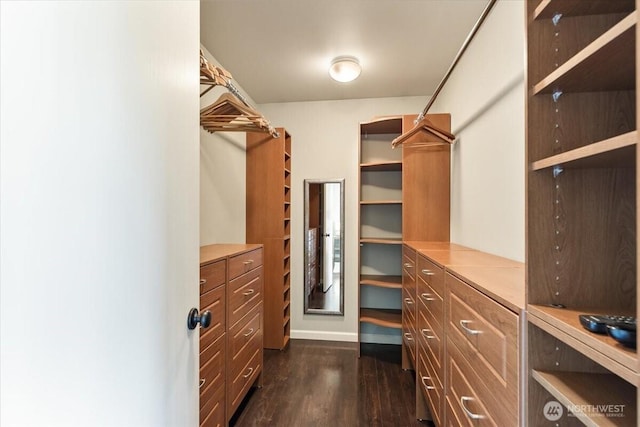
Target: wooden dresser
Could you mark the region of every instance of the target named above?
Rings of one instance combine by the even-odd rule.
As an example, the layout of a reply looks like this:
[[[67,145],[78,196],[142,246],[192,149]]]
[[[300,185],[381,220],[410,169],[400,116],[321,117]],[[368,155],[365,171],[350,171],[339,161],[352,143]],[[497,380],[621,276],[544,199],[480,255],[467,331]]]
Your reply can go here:
[[[422,419],[432,419],[436,425],[472,426],[482,419],[482,425],[516,426],[521,423],[519,399],[522,383],[519,378],[521,353],[522,327],[524,307],[524,264],[446,242],[410,242],[404,244],[403,268],[415,273],[403,275],[403,289],[409,300],[412,294],[415,308],[404,317],[416,319],[413,326],[408,322],[405,338],[410,334],[412,339],[403,341],[404,353],[416,370],[416,417]],[[404,305],[403,310],[411,310],[411,306]]]
[[[200,308],[202,312],[209,310],[212,315],[211,325],[205,329],[201,329],[200,342],[200,426],[225,426],[236,410],[249,389],[254,385],[261,385],[262,380],[263,346],[263,250],[261,245],[251,244],[219,244],[200,247]]]

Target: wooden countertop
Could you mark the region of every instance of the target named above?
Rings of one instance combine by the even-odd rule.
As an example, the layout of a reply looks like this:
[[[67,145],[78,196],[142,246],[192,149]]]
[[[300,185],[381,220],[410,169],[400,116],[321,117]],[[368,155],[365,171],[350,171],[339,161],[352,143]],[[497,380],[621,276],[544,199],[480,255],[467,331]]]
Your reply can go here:
[[[447,272],[459,278],[476,289],[513,311],[519,314],[525,309],[525,270],[524,265],[520,267],[471,266],[457,266],[447,267]]]
[[[200,247],[200,266],[222,259],[228,256],[235,255],[253,250],[263,246],[260,244],[213,244]]]
[[[452,243],[442,242],[423,242],[405,241],[404,243],[411,247],[419,253],[441,267],[447,272],[458,278],[518,314],[525,309],[525,267],[524,263],[476,250]]]
[[[524,264],[520,262],[476,250],[418,250],[417,252],[427,257],[441,267],[450,267],[458,265],[463,266],[486,266],[507,267],[524,268]]]
[[[454,251],[463,250],[474,250],[464,246],[449,242],[418,241],[404,241],[403,243],[409,246],[413,249],[417,251],[424,250],[456,250]]]

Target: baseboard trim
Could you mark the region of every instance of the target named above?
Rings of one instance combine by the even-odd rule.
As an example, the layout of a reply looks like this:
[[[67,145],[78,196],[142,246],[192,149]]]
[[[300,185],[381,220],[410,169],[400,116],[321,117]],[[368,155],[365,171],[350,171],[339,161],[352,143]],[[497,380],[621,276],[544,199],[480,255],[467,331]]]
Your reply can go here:
[[[358,337],[357,333],[332,332],[326,331],[297,330],[291,330],[291,338],[295,339],[316,340],[325,341],[358,342]]]

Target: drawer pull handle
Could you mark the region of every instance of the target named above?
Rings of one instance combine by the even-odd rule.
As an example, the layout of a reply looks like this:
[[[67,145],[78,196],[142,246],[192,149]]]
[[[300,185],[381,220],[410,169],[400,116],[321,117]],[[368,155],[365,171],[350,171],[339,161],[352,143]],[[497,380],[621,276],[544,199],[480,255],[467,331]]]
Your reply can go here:
[[[470,320],[460,320],[459,324],[467,333],[473,335],[477,335],[481,333],[483,331],[471,329],[466,326],[468,324],[473,322]]]
[[[249,378],[252,374],[254,370],[254,369],[255,368],[251,367],[250,366],[249,371],[246,375],[243,375],[243,378]]]
[[[424,275],[429,276],[433,276],[436,274],[430,270],[426,269],[422,269],[421,271]]]
[[[472,397],[462,396],[460,400],[461,405],[463,410],[467,416],[468,418],[476,420],[485,418],[485,415],[475,414],[468,410],[466,406],[466,402],[474,400]]]
[[[426,293],[422,293],[421,296],[425,301],[433,301],[436,299],[434,298],[433,298],[432,294]]]
[[[248,296],[254,294],[255,290],[254,289],[250,289],[242,294],[245,296]]]
[[[251,260],[244,261],[243,265],[244,264],[246,266],[252,264],[254,261],[250,259]]]
[[[247,337],[253,334],[254,332],[254,328],[250,328],[250,330],[246,333],[242,335],[246,337]]]
[[[410,333],[409,332],[405,332],[404,334],[405,338],[409,341],[413,341],[413,339]]]
[[[412,264],[408,263],[405,263],[403,264],[405,268],[413,268],[414,266]]]
[[[200,286],[201,286],[207,283],[207,280],[205,279],[200,279]]]
[[[422,376],[421,379],[421,381],[424,387],[428,390],[434,390],[435,388],[434,386],[430,386],[426,384],[425,380],[431,380],[431,378],[426,376]]]
[[[435,337],[436,336],[430,335],[429,336],[429,332],[433,332],[429,329],[423,328],[425,329],[421,329],[421,332],[425,338],[430,339],[434,339]]]
[[[412,302],[411,298],[408,297],[403,300],[409,305],[413,304],[413,300]]]
[[[202,388],[206,381],[205,377],[200,379],[199,388]]]

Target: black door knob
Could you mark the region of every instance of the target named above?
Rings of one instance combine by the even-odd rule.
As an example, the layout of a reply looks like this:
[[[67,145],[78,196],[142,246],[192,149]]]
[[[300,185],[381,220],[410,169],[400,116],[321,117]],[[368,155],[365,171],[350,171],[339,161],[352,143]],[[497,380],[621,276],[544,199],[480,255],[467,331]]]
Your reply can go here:
[[[201,327],[206,328],[210,326],[211,322],[211,313],[207,310],[200,315],[197,308],[192,308],[189,313],[188,318],[188,322],[187,324],[189,329],[191,330],[195,329],[198,323],[200,323]]]

